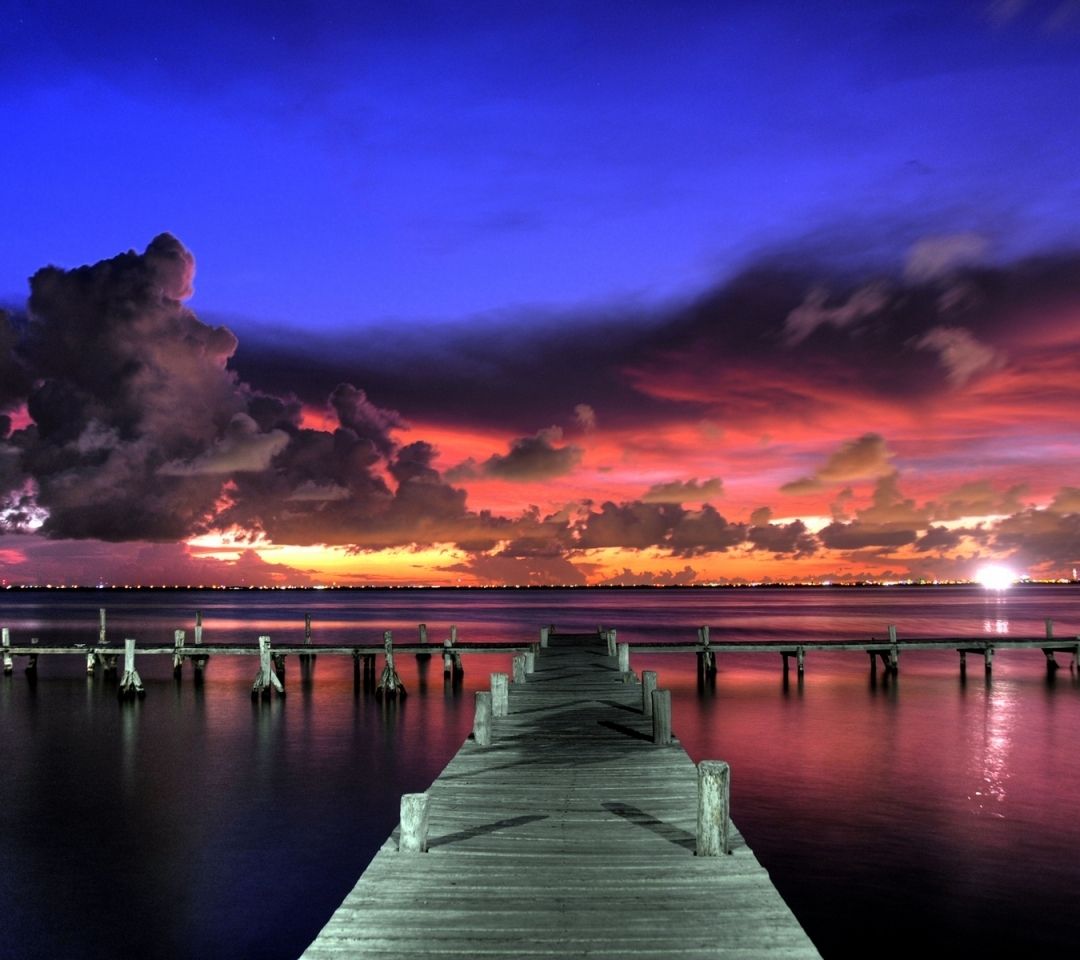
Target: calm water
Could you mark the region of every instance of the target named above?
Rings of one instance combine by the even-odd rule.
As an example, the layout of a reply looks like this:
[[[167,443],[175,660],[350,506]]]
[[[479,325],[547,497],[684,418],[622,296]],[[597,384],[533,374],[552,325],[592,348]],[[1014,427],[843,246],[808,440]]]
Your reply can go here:
[[[212,658],[203,685],[173,681],[168,658],[145,658],[138,664],[148,692],[145,701],[118,706],[114,680],[90,679],[75,658],[42,658],[36,682],[27,680],[22,660],[0,686],[0,956],[18,958],[296,958],[337,906],[395,823],[399,794],[427,787],[472,727],[472,690],[486,687],[489,671],[509,669],[509,655],[467,656],[464,683],[445,687],[438,657],[425,667],[406,655],[398,664],[411,696],[402,703],[382,705],[354,686],[350,659],[321,657],[308,681],[290,661],[287,699],[253,706],[248,695],[256,666],[252,658]],[[1080,887],[1080,750],[1080,679],[1067,663],[1049,680],[1039,652],[998,653],[991,682],[971,657],[967,682],[960,681],[956,653],[902,654],[900,677],[872,681],[864,653],[808,653],[805,682],[783,684],[779,656],[723,655],[715,687],[699,688],[692,655],[637,655],[633,667],[656,670],[673,693],[675,730],[694,759],[721,758],[733,765],[733,817],[825,957],[904,956],[937,943],[972,956],[1074,956],[1078,931],[1075,897]],[[425,621],[437,642],[457,623],[462,639],[533,639],[540,624],[618,627],[620,639],[686,638],[708,622],[715,638],[865,639],[896,623],[901,636],[1039,636],[1049,616],[1059,637],[1080,635],[1080,587],[1029,587],[994,596],[978,588],[697,591],[433,591],[0,594],[0,621],[15,638],[95,640],[99,605],[109,609],[109,636],[165,641],[203,610],[206,641],[249,640],[263,632],[282,642],[302,639],[304,611],[312,612],[316,640],[415,636],[416,623]]]

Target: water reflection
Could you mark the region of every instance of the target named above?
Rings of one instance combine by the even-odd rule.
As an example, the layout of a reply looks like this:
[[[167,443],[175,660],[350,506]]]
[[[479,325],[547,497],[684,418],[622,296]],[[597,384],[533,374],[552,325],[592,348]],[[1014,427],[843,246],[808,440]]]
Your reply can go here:
[[[972,766],[979,774],[979,786],[968,799],[973,802],[976,812],[1004,819],[1005,813],[1002,807],[1007,797],[1007,783],[1010,778],[1009,762],[1017,708],[1016,693],[1011,684],[998,683],[987,687],[981,740],[977,737],[973,742]]]

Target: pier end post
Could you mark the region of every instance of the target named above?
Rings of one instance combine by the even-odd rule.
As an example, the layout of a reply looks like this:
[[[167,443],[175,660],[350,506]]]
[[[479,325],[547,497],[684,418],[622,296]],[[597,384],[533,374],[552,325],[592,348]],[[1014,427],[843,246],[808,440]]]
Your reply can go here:
[[[421,853],[427,851],[430,799],[427,793],[403,794],[401,798],[400,815],[399,852],[406,853]]]
[[[659,745],[668,745],[672,743],[671,715],[671,692],[667,689],[657,689],[652,692],[653,743]]]
[[[730,769],[728,763],[721,761],[701,761],[698,765],[698,796],[696,850],[696,856],[720,856],[730,852],[729,834],[730,828]]]
[[[516,684],[522,684],[526,682],[525,654],[514,654],[512,661],[512,681]]]
[[[181,629],[175,629],[174,634],[173,672],[175,678],[179,679],[182,675],[182,667],[184,658],[185,630]]]
[[[490,746],[492,737],[492,691],[475,691],[475,709],[473,729],[474,740],[480,746]]]
[[[549,635],[550,627],[540,627],[540,643],[541,647],[548,647]]]
[[[392,631],[388,630],[384,632],[384,643],[385,661],[383,671],[375,691],[376,699],[391,699],[398,697],[404,698],[406,694],[405,688],[395,668],[392,641]]]
[[[492,708],[493,716],[497,718],[508,716],[508,685],[509,679],[507,673],[496,672],[490,674],[490,686],[492,698]]]
[[[528,675],[535,672],[535,667],[536,651],[531,647],[524,653],[525,661],[525,674]]]
[[[617,647],[618,655],[618,668],[623,680],[626,681],[633,679],[633,674],[630,667],[630,650],[629,643],[625,642],[620,642]]]
[[[657,672],[652,670],[647,670],[642,672],[642,711],[645,716],[651,717],[653,713],[653,705],[652,694],[657,688]]]

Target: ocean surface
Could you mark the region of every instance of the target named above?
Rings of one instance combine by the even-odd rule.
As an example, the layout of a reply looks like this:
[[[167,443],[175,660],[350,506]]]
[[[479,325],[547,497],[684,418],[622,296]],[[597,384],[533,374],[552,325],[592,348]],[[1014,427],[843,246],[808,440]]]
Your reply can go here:
[[[87,678],[83,658],[42,656],[36,678],[26,676],[23,657],[0,688],[0,958],[293,959],[312,941],[396,823],[400,793],[426,789],[471,730],[474,690],[487,688],[491,670],[509,670],[510,654],[466,655],[463,682],[444,683],[440,659],[397,658],[408,699],[385,704],[354,683],[351,658],[320,656],[309,677],[289,658],[286,698],[253,704],[249,695],[257,664],[252,657],[213,657],[199,686],[187,665],[178,683],[166,656],[139,659],[146,699],[119,705],[115,679]],[[965,681],[955,652],[902,653],[899,676],[872,675],[863,652],[808,652],[805,678],[784,680],[779,655],[721,654],[715,684],[699,682],[692,654],[634,654],[633,669],[654,669],[673,694],[674,731],[694,759],[725,759],[731,763],[733,818],[825,958],[911,956],[935,947],[973,957],[1073,957],[1077,951],[1080,883],[1080,678],[1065,654],[1051,676],[1040,651],[1000,651],[988,680],[979,657],[969,657]],[[0,592],[0,620],[14,640],[96,642],[99,606],[107,609],[109,639],[170,642],[174,628],[192,629],[196,609],[204,616],[204,642],[250,641],[265,633],[276,642],[301,642],[308,611],[316,642],[380,639],[385,629],[410,642],[423,621],[437,643],[457,624],[461,640],[532,640],[545,623],[566,629],[616,627],[621,641],[691,639],[700,623],[720,639],[865,640],[896,624],[900,637],[1040,637],[1049,617],[1059,638],[1080,635],[1080,586],[1022,585],[997,594],[978,587],[640,590],[513,590]]]

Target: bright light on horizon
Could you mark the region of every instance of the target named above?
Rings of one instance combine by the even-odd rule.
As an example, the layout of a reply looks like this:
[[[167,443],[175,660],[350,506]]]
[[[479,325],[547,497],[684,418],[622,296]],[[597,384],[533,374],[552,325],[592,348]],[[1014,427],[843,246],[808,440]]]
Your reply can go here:
[[[989,590],[1005,590],[1016,582],[1017,576],[1014,571],[1006,567],[998,565],[991,565],[980,568],[976,573],[975,580],[985,588]]]

